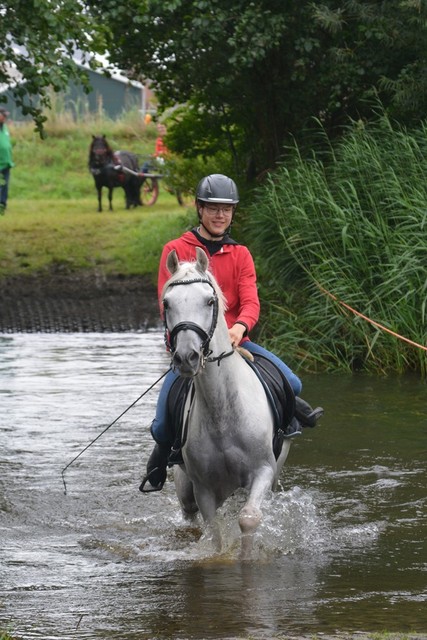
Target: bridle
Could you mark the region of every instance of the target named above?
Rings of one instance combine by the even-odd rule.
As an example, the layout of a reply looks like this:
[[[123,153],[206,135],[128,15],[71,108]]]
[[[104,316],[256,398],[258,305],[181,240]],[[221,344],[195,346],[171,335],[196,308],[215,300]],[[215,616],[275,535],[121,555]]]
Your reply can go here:
[[[215,357],[211,357],[210,342],[214,334],[217,325],[219,309],[219,305],[218,296],[212,283],[208,278],[194,278],[186,280],[177,280],[170,283],[168,287],[198,283],[204,283],[209,285],[213,291],[212,303],[213,311],[211,323],[209,330],[205,331],[200,325],[190,321],[178,322],[170,332],[167,323],[167,305],[164,304],[164,340],[167,348],[173,356],[176,350],[176,340],[179,332],[185,330],[191,330],[198,334],[202,339],[202,343],[200,348],[202,357],[201,366],[204,367],[207,362],[218,362],[218,366],[223,358],[230,356],[235,352],[232,348],[229,352],[225,352]]]

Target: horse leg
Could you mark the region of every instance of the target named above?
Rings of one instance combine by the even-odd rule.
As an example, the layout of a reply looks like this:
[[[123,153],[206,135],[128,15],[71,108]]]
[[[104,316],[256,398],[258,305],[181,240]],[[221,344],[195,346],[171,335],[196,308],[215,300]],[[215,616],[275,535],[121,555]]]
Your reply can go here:
[[[98,199],[98,212],[102,212],[102,187],[98,187],[97,189]]]
[[[222,539],[219,524],[216,515],[216,511],[219,505],[216,502],[214,494],[208,488],[199,486],[194,490],[196,501],[203,519],[212,535],[212,541],[215,551],[219,554],[222,550]]]
[[[132,202],[131,195],[129,188],[129,184],[127,182],[123,187],[124,192],[125,196],[125,206],[126,210],[129,210],[131,207]]]
[[[176,492],[180,503],[184,518],[188,520],[194,520],[195,517],[199,510],[198,506],[195,500],[192,484],[183,468],[179,465],[174,465],[174,477]]]
[[[174,476],[176,492],[181,506],[184,518],[189,521],[194,521],[199,510],[198,502],[196,502],[193,486],[186,473],[181,466],[177,465],[174,468]],[[200,497],[202,506],[200,510],[204,521],[212,535],[212,542],[216,552],[220,553],[222,549],[222,542],[220,530],[216,517],[216,505],[213,496],[208,496],[207,501]],[[204,494],[199,491],[200,496]]]
[[[132,195],[133,203],[134,207],[143,206],[140,193],[141,189],[141,182],[139,178],[135,176],[132,176]]]
[[[287,458],[290,449],[291,443],[291,439],[285,439],[282,445],[282,448],[279,456],[277,460],[277,467],[273,484],[273,490],[277,490],[277,486],[281,470]]]
[[[137,206],[143,206],[143,202],[141,196],[141,190],[142,184],[140,178],[135,178],[135,188],[136,200]]]
[[[110,211],[113,211],[112,201],[113,195],[113,189],[114,188],[110,187],[108,189],[109,208]]]
[[[244,561],[250,559],[253,546],[253,541],[255,532],[262,520],[262,516],[261,505],[268,491],[271,490],[274,480],[274,473],[272,467],[263,467],[253,481],[247,502],[240,512],[239,517],[239,526],[242,534],[241,543],[241,557]]]

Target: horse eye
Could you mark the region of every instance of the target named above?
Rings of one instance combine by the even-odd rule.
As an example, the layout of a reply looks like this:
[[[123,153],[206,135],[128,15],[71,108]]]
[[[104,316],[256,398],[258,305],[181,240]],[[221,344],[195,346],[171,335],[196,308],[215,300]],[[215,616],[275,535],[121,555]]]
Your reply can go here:
[[[215,300],[214,296],[213,298],[212,296],[208,301],[208,306],[212,306],[214,304]]]
[[[163,302],[163,308],[166,309],[167,309],[169,305],[168,306],[168,301],[164,299]]]

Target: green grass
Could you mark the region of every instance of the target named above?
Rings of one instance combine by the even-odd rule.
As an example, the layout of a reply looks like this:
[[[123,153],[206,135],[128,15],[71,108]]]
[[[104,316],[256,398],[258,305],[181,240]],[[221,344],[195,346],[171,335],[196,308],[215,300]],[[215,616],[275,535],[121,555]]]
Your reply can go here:
[[[164,182],[160,180],[160,196],[154,206],[125,210],[123,189],[114,189],[113,201],[114,211],[108,212],[107,192],[104,188],[103,198],[104,212],[97,212],[97,196],[92,175],[88,169],[88,153],[92,134],[104,133],[114,149],[127,149],[143,156],[154,151],[155,125],[145,126],[138,115],[131,114],[121,122],[114,122],[103,119],[89,119],[77,124],[64,115],[55,117],[46,125],[46,138],[42,141],[30,125],[10,127],[14,146],[15,167],[11,173],[10,196],[6,215],[0,218],[0,277],[40,273],[50,271],[74,272],[83,269],[95,269],[108,273],[118,273],[126,275],[149,274],[155,282],[160,252],[164,243],[182,232],[194,217],[185,207],[180,207],[175,197],[166,191]]]
[[[76,199],[22,200],[11,201],[7,214],[0,220],[0,276],[32,274],[50,269],[71,271],[96,268],[108,273],[135,274],[156,274],[160,250],[165,242],[180,233],[186,222],[186,213],[169,194],[161,195],[155,206],[126,210],[118,192],[115,196],[116,211],[97,213],[95,196]]]
[[[94,194],[93,179],[88,170],[88,156],[92,135],[105,134],[108,141],[114,150],[125,149],[142,156],[146,156],[153,152],[156,133],[155,124],[145,126],[138,113],[129,115],[127,121],[119,122],[96,118],[89,118],[81,123],[75,123],[64,114],[61,118],[57,116],[46,124],[46,138],[42,140],[29,123],[18,127],[10,126],[14,146],[13,153],[16,166],[13,171],[11,187],[12,192],[11,197],[18,199],[36,199],[57,198],[74,199]]]

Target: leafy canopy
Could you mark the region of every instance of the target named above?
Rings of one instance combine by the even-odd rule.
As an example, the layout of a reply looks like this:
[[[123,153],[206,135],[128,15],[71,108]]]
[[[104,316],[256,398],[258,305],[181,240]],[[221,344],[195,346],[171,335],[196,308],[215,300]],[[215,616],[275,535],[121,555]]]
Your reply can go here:
[[[30,114],[34,119],[40,131],[46,118],[43,114],[43,108],[50,106],[50,90],[57,92],[66,89],[71,79],[81,83],[89,90],[87,74],[72,60],[76,50],[80,50],[82,63],[87,62],[92,66],[96,64],[91,53],[105,50],[104,35],[105,29],[96,23],[86,10],[84,4],[76,0],[7,0],[0,3],[0,85],[11,90],[16,102],[22,109],[24,114]]]
[[[174,128],[168,140],[175,149],[190,154],[228,148],[236,159],[236,169],[243,166],[250,178],[262,170],[273,166],[282,153],[284,143],[289,136],[298,137],[314,117],[320,119],[329,132],[337,131],[348,118],[370,117],[374,95],[391,109],[396,117],[408,121],[423,117],[427,109],[427,35],[425,3],[420,0],[346,0],[336,0],[287,2],[281,0],[131,0],[120,4],[115,0],[88,0],[91,10],[110,27],[109,48],[113,61],[136,77],[151,80],[163,110],[184,102],[188,108],[177,120],[188,134],[187,139]]]
[[[186,105],[172,116],[178,125],[169,129],[168,145],[190,157],[227,150],[234,161],[236,173],[245,173],[250,180],[265,169],[274,167],[290,137],[298,138],[309,128],[313,118],[321,121],[327,132],[333,135],[350,119],[370,118],[374,98],[382,103],[395,118],[408,125],[423,119],[427,110],[427,5],[421,0],[297,0],[125,0],[7,0],[0,4],[0,84],[12,86],[17,103],[33,116],[40,129],[43,122],[43,107],[49,106],[49,87],[61,92],[71,80],[83,83],[89,89],[85,72],[72,61],[77,48],[88,63],[96,65],[90,53],[109,51],[110,59],[134,78],[151,81],[162,111]]]

